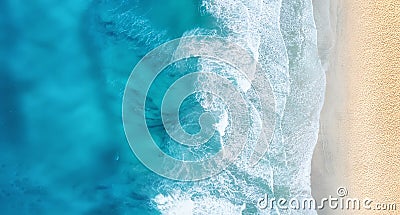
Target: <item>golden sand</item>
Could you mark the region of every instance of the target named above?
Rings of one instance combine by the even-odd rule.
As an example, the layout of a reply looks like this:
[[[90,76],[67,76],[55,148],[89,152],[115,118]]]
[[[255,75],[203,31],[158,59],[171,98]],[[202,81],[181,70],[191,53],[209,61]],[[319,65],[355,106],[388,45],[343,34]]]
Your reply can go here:
[[[327,209],[317,213],[322,214],[400,214],[400,0],[332,0],[330,7],[332,27],[337,23],[338,28],[332,28],[337,41],[331,52],[327,74],[327,86],[325,102],[321,115],[321,122],[319,142],[315,150],[313,160],[312,183],[313,195],[317,200],[331,195],[335,196],[337,187],[343,186],[348,189],[348,198],[372,199],[371,210],[335,210]],[[396,210],[372,210],[378,207],[377,203],[396,203]],[[323,22],[320,27],[324,31],[325,24]],[[322,42],[327,37],[322,34]],[[316,0],[314,6],[319,6]]]
[[[379,207],[374,203],[397,203],[397,211],[381,211],[375,210],[349,211],[349,214],[400,214],[400,0],[349,0],[344,2],[345,14],[345,19],[343,36],[342,49],[339,53],[346,79],[346,86],[347,98],[345,104],[345,110],[344,119],[340,127],[344,136],[346,167],[346,178],[350,197],[369,198],[374,201],[370,206]]]

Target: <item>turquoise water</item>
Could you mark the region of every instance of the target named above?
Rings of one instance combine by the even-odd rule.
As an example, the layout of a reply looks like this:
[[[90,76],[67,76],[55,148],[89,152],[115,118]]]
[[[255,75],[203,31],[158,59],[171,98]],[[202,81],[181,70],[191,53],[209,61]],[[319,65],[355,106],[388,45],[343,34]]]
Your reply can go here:
[[[247,0],[126,0],[122,1],[108,0],[84,1],[72,0],[60,2],[45,0],[28,1],[14,0],[2,0],[0,4],[1,48],[0,101],[0,208],[1,214],[290,214],[315,214],[315,211],[259,210],[254,203],[265,194],[276,197],[291,197],[306,198],[311,196],[310,179],[311,157],[317,139],[319,115],[323,100],[325,81],[317,50],[316,32],[312,10],[311,0],[275,0],[269,1]],[[175,38],[193,35],[216,35],[243,46],[260,64],[271,85],[275,99],[276,120],[273,138],[263,159],[254,167],[247,166],[242,157],[225,171],[214,177],[196,182],[179,182],[163,178],[144,167],[132,153],[124,133],[121,113],[124,88],[132,69],[144,55],[161,44]],[[222,132],[216,133],[205,149],[188,150],[170,139],[166,133],[159,115],[160,102],[167,87],[181,75],[203,69],[229,72],[229,68],[214,67],[212,63],[193,58],[182,71],[177,67],[172,66],[159,77],[149,93],[146,115],[152,135],[161,149],[170,155],[180,159],[196,160],[216,153],[221,146]],[[200,129],[197,118],[206,110],[196,96],[186,98],[180,109],[180,121],[187,133],[197,133]],[[217,109],[219,101],[207,106]]]

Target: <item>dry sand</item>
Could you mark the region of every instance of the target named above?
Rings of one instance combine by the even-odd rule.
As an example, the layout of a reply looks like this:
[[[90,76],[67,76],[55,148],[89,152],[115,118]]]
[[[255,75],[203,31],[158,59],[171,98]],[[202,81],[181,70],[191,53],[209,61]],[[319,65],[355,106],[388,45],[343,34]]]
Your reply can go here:
[[[363,199],[368,197],[373,201],[371,208],[377,207],[376,203],[397,203],[397,211],[358,210],[325,210],[318,213],[323,214],[400,214],[400,0],[375,1],[371,0],[348,0],[344,1],[332,0],[336,2],[330,4],[330,20],[339,27],[329,26],[336,39],[335,45],[329,53],[327,72],[327,90],[325,103],[321,116],[321,128],[319,142],[316,148],[313,160],[312,182],[313,194],[317,199],[336,194],[336,189],[340,186],[345,186],[349,191],[348,197]],[[326,26],[319,20],[319,41],[323,41]],[[314,13],[319,13],[317,8]]]

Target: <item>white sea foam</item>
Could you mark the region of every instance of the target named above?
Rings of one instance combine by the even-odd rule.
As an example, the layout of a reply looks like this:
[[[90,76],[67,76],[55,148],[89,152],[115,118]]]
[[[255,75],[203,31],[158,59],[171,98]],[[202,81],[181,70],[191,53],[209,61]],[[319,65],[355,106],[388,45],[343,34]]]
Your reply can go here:
[[[203,196],[194,198],[186,193],[183,193],[176,189],[167,195],[159,194],[153,199],[157,203],[157,207],[162,214],[175,215],[192,214],[196,215],[209,214],[230,215],[235,214],[241,214],[245,207],[245,205],[238,205],[232,204],[229,200],[221,198],[217,198],[210,196]]]
[[[323,100],[325,81],[317,51],[316,31],[312,14],[311,0],[304,0],[297,4],[288,0],[281,1],[243,0],[204,0],[202,6],[203,12],[208,13],[215,17],[223,35],[226,39],[243,47],[260,63],[265,74],[269,78],[276,102],[275,107],[277,117],[275,132],[267,153],[255,166],[249,165],[248,161],[253,151],[261,130],[261,116],[258,112],[257,104],[249,101],[253,94],[251,86],[252,77],[241,77],[234,68],[207,60],[200,60],[200,71],[214,72],[226,77],[232,77],[238,87],[248,99],[251,122],[251,129],[248,135],[249,143],[236,163],[220,174],[212,178],[191,184],[179,183],[169,184],[161,187],[168,195],[159,194],[154,199],[158,207],[163,214],[240,214],[245,210],[258,214],[314,214],[314,211],[260,211],[253,207],[254,201],[268,193],[272,196],[283,197],[310,197],[309,177],[310,173],[312,151],[317,139],[319,113]],[[217,100],[209,99],[203,99],[201,105],[208,111],[220,112],[219,122],[215,125],[222,138],[229,129],[229,114]],[[218,35],[217,31],[195,30],[187,32],[185,36],[204,34],[211,35]],[[257,94],[263,95],[262,91]]]

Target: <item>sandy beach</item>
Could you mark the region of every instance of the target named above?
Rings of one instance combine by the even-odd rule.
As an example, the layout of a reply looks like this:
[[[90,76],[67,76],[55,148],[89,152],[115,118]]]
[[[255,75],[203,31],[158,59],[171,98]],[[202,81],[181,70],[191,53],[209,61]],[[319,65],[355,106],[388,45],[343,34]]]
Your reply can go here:
[[[347,94],[345,86],[347,85],[342,54],[345,44],[343,38],[344,29],[343,25],[346,18],[344,12],[344,3],[340,0],[333,0],[328,3],[316,0],[313,0],[315,22],[318,32],[318,39],[319,53],[323,66],[326,71],[326,91],[324,105],[321,112],[319,138],[313,155],[311,181],[313,197],[319,202],[324,198],[331,196],[335,196],[339,187],[347,186],[347,182],[344,176],[346,172],[346,164],[344,158],[345,147],[344,134],[341,128],[342,120],[345,119],[345,106],[347,99]],[[327,207],[322,210],[318,210],[318,214],[339,214],[338,212]]]
[[[324,198],[330,195],[335,195],[338,187],[343,186],[348,189],[348,197],[361,199],[368,198],[372,200],[371,209],[353,210],[323,210],[318,214],[399,214],[400,208],[400,2],[395,0],[381,1],[361,1],[351,0],[349,1],[336,1],[329,6],[331,26],[327,25],[316,16],[317,27],[319,31],[319,41],[323,42],[329,37],[324,35],[330,32],[336,39],[326,58],[327,65],[327,88],[325,102],[321,115],[321,122],[319,142],[314,152],[312,178],[313,194],[316,199]],[[397,210],[379,210],[379,203],[390,204],[397,203]],[[314,3],[315,13],[323,14],[320,4]],[[321,43],[322,50],[328,50],[326,45]],[[338,27],[333,26],[332,23],[336,23]]]
[[[377,203],[400,203],[400,2],[395,0],[381,1],[347,1],[347,17],[345,25],[345,32],[348,46],[343,54],[348,83],[348,99],[346,103],[346,120],[341,128],[346,131],[346,154],[348,170],[350,174],[347,179],[349,183],[349,190],[353,196],[360,198],[368,197]],[[356,214],[399,214],[400,208],[395,211],[362,211]]]

